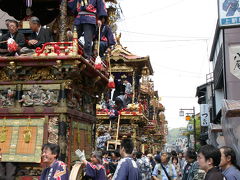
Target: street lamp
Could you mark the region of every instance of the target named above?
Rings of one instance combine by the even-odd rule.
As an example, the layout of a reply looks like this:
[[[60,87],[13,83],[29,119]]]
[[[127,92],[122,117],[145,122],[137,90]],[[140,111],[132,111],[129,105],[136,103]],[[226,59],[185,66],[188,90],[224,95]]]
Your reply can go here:
[[[180,108],[179,115],[181,117],[185,116],[184,115],[184,111],[181,109]]]
[[[179,116],[182,116],[180,117],[184,116],[184,111],[192,111],[192,113],[187,113],[188,115],[191,114],[192,114],[192,115],[194,122],[194,149],[196,152],[196,124],[195,111],[195,107],[191,108],[193,109],[182,109],[182,107],[179,111]]]

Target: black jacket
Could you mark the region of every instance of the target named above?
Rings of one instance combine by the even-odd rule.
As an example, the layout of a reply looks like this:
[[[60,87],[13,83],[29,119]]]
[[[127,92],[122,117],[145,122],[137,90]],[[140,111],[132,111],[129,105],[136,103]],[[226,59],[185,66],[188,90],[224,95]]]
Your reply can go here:
[[[20,33],[21,32],[16,32],[16,33],[13,37],[14,41],[15,40],[19,47],[24,47],[25,43],[25,39],[24,34]],[[9,32],[5,34],[4,34],[1,39],[1,41],[7,41],[11,36]],[[1,43],[0,46],[1,49],[7,49],[7,43]]]
[[[13,38],[18,45],[20,49],[21,48],[25,46],[25,39],[24,34],[20,33],[21,32],[16,32],[16,33],[13,37]],[[0,56],[14,56],[15,54],[15,52],[8,52],[7,50],[8,48],[7,43],[0,43]],[[7,41],[10,37],[11,39],[11,36],[9,32],[5,34],[0,38],[0,41]]]
[[[211,169],[207,172],[207,173],[204,180],[224,180],[225,179],[220,170],[216,167],[215,167]]]
[[[36,32],[34,32],[30,35],[29,40],[38,40],[38,43],[34,45],[30,46],[28,46],[29,48],[34,49],[38,47],[41,47],[44,43],[48,42],[52,42],[53,40],[52,34],[51,34],[49,30],[41,27],[41,28],[38,35],[37,36]]]

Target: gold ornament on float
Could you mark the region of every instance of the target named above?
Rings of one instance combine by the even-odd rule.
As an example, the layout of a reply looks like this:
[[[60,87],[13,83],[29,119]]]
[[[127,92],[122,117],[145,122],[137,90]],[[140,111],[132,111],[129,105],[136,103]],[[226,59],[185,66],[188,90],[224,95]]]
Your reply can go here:
[[[31,129],[29,127],[31,123],[31,119],[29,116],[28,121],[28,125],[24,131],[23,135],[24,137],[24,142],[26,143],[30,143],[30,141],[32,136]]]
[[[5,120],[6,122],[6,117],[4,117],[3,122],[3,127],[0,131],[0,143],[2,143],[6,142],[7,138],[7,133],[8,129],[7,131]]]

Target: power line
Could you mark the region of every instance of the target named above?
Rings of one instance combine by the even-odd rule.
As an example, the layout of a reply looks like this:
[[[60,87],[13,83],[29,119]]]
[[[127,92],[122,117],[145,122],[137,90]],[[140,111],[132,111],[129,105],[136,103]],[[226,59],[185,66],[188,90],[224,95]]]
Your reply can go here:
[[[136,41],[125,41],[123,42],[134,43],[157,43],[172,42],[186,42],[201,41],[206,41],[209,39],[184,39],[186,40],[182,39],[178,39],[180,40],[174,39],[176,40],[164,40],[150,41],[140,41],[142,40]]]
[[[153,10],[146,13],[140,14],[136,16],[131,17],[127,19],[126,18],[124,19],[119,20],[119,22],[123,21],[130,20],[141,17],[142,16],[148,15],[157,12],[155,11],[159,12],[160,10],[164,10],[176,5],[179,3],[184,1],[185,0],[180,0],[178,1],[173,3],[161,8],[157,8]]]
[[[181,72],[192,74],[199,75],[201,75],[201,73],[192,72],[190,71],[186,71],[178,69],[172,68],[173,67],[164,66],[157,64],[153,64],[161,68],[164,68],[176,71]]]
[[[195,99],[197,97],[185,96],[161,96],[159,97],[166,98],[174,98],[187,99],[187,98],[191,99]]]
[[[136,34],[143,35],[152,36],[157,37],[155,36],[166,37],[173,37],[184,38],[197,39],[201,39],[208,40],[208,38],[204,37],[195,37],[185,36],[171,35],[157,34],[146,33],[140,32],[126,31],[119,29],[120,32],[124,32],[132,34]]]

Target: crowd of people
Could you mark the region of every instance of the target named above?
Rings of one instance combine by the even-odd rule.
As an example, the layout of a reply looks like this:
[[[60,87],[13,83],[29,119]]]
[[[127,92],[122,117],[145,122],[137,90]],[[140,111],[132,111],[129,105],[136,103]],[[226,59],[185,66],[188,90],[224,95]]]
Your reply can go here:
[[[157,152],[154,155],[147,152],[143,153],[134,151],[134,144],[132,140],[128,138],[122,140],[119,151],[115,151],[109,152],[100,150],[93,152],[89,161],[85,158],[85,152],[78,149],[75,153],[84,167],[85,174],[84,179],[101,180],[240,180],[240,174],[239,167],[237,164],[236,154],[232,148],[224,146],[219,149],[211,145],[205,145],[200,148],[199,152],[195,152],[193,148],[188,148],[186,152],[180,152],[172,151],[171,153],[163,151],[161,152]],[[66,164],[57,160],[59,149],[58,145],[48,144],[43,146],[42,159],[46,166],[41,176],[41,180],[50,179],[69,179],[69,173]]]

